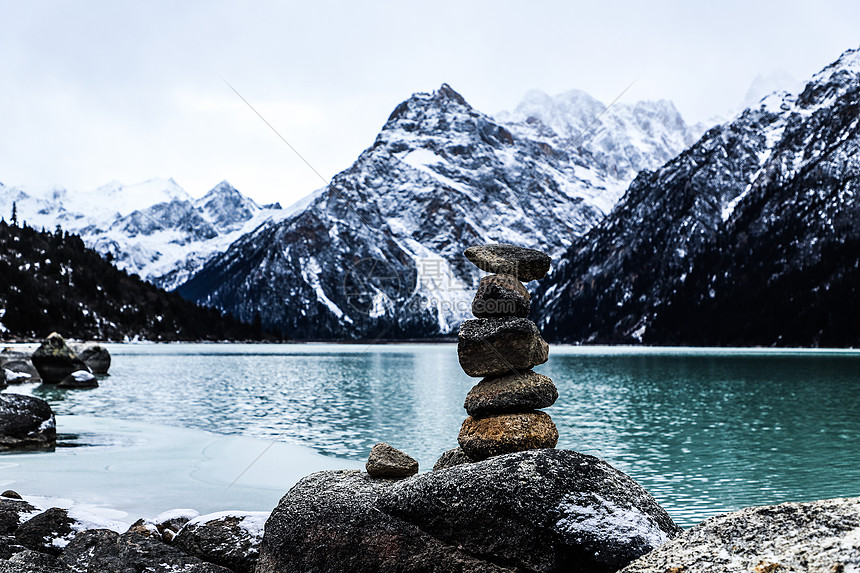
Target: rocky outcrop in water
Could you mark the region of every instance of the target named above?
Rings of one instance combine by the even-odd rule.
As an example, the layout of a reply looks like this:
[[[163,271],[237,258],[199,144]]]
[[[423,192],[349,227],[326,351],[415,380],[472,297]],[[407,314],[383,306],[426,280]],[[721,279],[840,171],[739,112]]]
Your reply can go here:
[[[107,374],[111,364],[111,356],[107,349],[101,345],[96,343],[85,343],[81,344],[74,344],[70,346],[89,368],[92,373],[98,375],[103,375]]]
[[[49,335],[30,357],[44,384],[58,384],[74,373],[80,371],[91,372],[89,368],[84,362],[66,343],[63,337],[55,332]]]
[[[0,397],[0,452],[17,449],[52,449],[56,443],[56,426],[54,414],[49,404],[44,400],[30,396],[7,393],[2,393]]]
[[[749,508],[711,518],[694,527],[623,569],[623,573],[709,573],[715,571],[730,573],[814,572],[841,573],[860,570],[860,497],[787,504]]]
[[[417,571],[451,572],[456,571],[506,572],[525,571],[560,571],[613,572],[681,532],[654,499],[632,479],[597,458],[570,451],[545,449],[504,455],[398,480],[375,479],[360,471],[319,472],[306,477],[286,494],[266,524],[257,573]]]

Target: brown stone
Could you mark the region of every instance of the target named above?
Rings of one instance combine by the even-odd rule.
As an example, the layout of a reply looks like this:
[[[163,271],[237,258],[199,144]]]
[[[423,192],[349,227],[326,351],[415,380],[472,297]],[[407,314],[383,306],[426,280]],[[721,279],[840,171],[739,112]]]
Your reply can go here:
[[[507,317],[503,318],[484,318],[467,320],[461,326],[458,338],[458,354],[460,365],[468,376],[481,377],[521,373],[547,361],[549,349],[548,345],[541,337],[536,325],[529,320],[522,318]]]
[[[505,275],[489,275],[482,278],[472,305],[472,312],[476,317],[483,318],[513,316],[525,318],[530,310],[530,296],[524,285],[512,275]]]
[[[490,244],[466,248],[464,254],[466,258],[482,270],[493,273],[513,275],[520,280],[526,282],[543,278],[548,272],[551,262],[551,258],[541,251],[505,244]]]
[[[558,392],[552,380],[548,377],[530,370],[520,374],[516,373],[502,376],[485,378],[470,390],[466,398],[464,406],[470,416],[479,417],[502,413],[520,412],[549,407],[558,399]]]
[[[463,423],[458,439],[459,444],[469,458],[477,461],[498,455],[534,449],[555,448],[558,438],[558,431],[550,416],[543,412],[536,412],[505,414],[482,418],[468,417]]]

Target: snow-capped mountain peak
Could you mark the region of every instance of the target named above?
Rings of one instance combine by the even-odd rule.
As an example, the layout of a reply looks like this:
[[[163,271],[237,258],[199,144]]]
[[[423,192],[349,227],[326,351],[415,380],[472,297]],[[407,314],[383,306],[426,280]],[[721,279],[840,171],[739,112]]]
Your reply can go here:
[[[281,221],[264,224],[236,242],[177,290],[185,297],[226,310],[248,321],[258,313],[264,324],[295,338],[449,335],[470,312],[470,304],[480,273],[461,256],[465,247],[485,242],[504,242],[539,248],[557,255],[592,226],[610,209],[633,176],[630,158],[652,166],[660,161],[651,155],[674,156],[692,135],[669,102],[646,103],[602,116],[601,130],[573,146],[570,133],[594,120],[606,107],[583,92],[570,92],[553,108],[553,100],[533,91],[518,113],[492,117],[475,109],[449,85],[443,84],[437,91],[415,94],[396,106],[373,143],[351,167],[336,175],[329,185]]]

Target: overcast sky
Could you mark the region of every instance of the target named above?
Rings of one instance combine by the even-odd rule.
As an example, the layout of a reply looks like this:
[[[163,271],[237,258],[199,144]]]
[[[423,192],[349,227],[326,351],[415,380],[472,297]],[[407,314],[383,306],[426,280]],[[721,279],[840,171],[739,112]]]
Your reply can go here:
[[[635,79],[623,101],[670,98],[689,122],[705,121],[740,104],[755,76],[781,70],[802,81],[838,57],[846,49],[860,47],[860,2],[758,2],[571,2],[382,2],[48,1],[0,1],[0,181],[8,185],[91,189],[113,180],[132,183],[155,177],[171,177],[197,197],[225,178],[259,202],[290,203],[324,184],[224,83],[226,79],[290,142],[326,180],[347,166],[371,143],[393,108],[415,91],[430,91],[447,81],[479,110],[489,113],[514,108],[527,90],[539,88],[553,95],[576,87],[608,103]]]

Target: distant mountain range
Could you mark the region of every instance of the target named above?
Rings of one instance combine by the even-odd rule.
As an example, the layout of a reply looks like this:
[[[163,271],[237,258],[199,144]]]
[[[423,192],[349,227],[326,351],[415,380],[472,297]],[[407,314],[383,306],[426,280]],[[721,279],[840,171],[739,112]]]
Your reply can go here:
[[[70,191],[63,189],[32,190],[0,185],[0,213],[9,218],[14,202],[18,218],[37,228],[43,227],[52,231],[57,225],[81,236],[86,245],[109,257],[118,267],[168,290],[172,289],[186,280],[216,253],[223,251],[236,239],[265,221],[281,215],[279,204],[261,207],[226,182],[220,183],[201,198],[194,199],[172,179],[155,179],[134,185],[111,183],[91,191]]]
[[[281,329],[286,335],[314,338],[426,337],[451,334],[470,313],[470,304],[480,273],[461,256],[467,246],[498,241],[529,245],[558,256],[609,212],[639,168],[656,168],[693,142],[697,135],[668,101],[607,107],[582,92],[569,92],[553,98],[532,91],[515,111],[497,120],[475,109],[447,84],[435,92],[415,94],[396,107],[374,142],[351,167],[335,176],[330,185],[315,195],[306,207],[279,221],[268,221],[215,257],[177,291],[189,299],[229,311],[245,320],[260,312],[264,326]]]
[[[700,141],[658,170],[641,172],[613,212],[567,250],[551,280],[541,285],[532,308],[546,337],[567,342],[644,342],[650,344],[860,346],[860,204],[857,200],[860,166],[860,50],[850,50],[813,77],[798,94],[776,92],[728,123],[709,130]]]
[[[577,90],[553,96],[531,91],[513,111],[489,116],[475,109],[447,84],[432,93],[416,93],[396,107],[371,146],[326,186],[290,208],[261,207],[224,182],[196,201],[171,180],[154,180],[135,186],[109,185],[85,195],[56,190],[41,194],[0,185],[0,212],[9,213],[15,200],[19,218],[50,229],[59,223],[126,270],[196,301],[295,338],[400,338],[450,335],[467,316],[480,273],[461,257],[466,246],[489,242],[506,242],[542,249],[555,258],[552,274],[537,287],[531,314],[549,340],[583,343],[858,345],[858,241],[860,215],[856,200],[858,128],[858,51],[848,51],[799,90],[774,92],[735,117],[704,132],[702,125],[689,126],[669,101],[606,105]],[[747,96],[792,83],[791,78],[777,76],[758,79]]]

